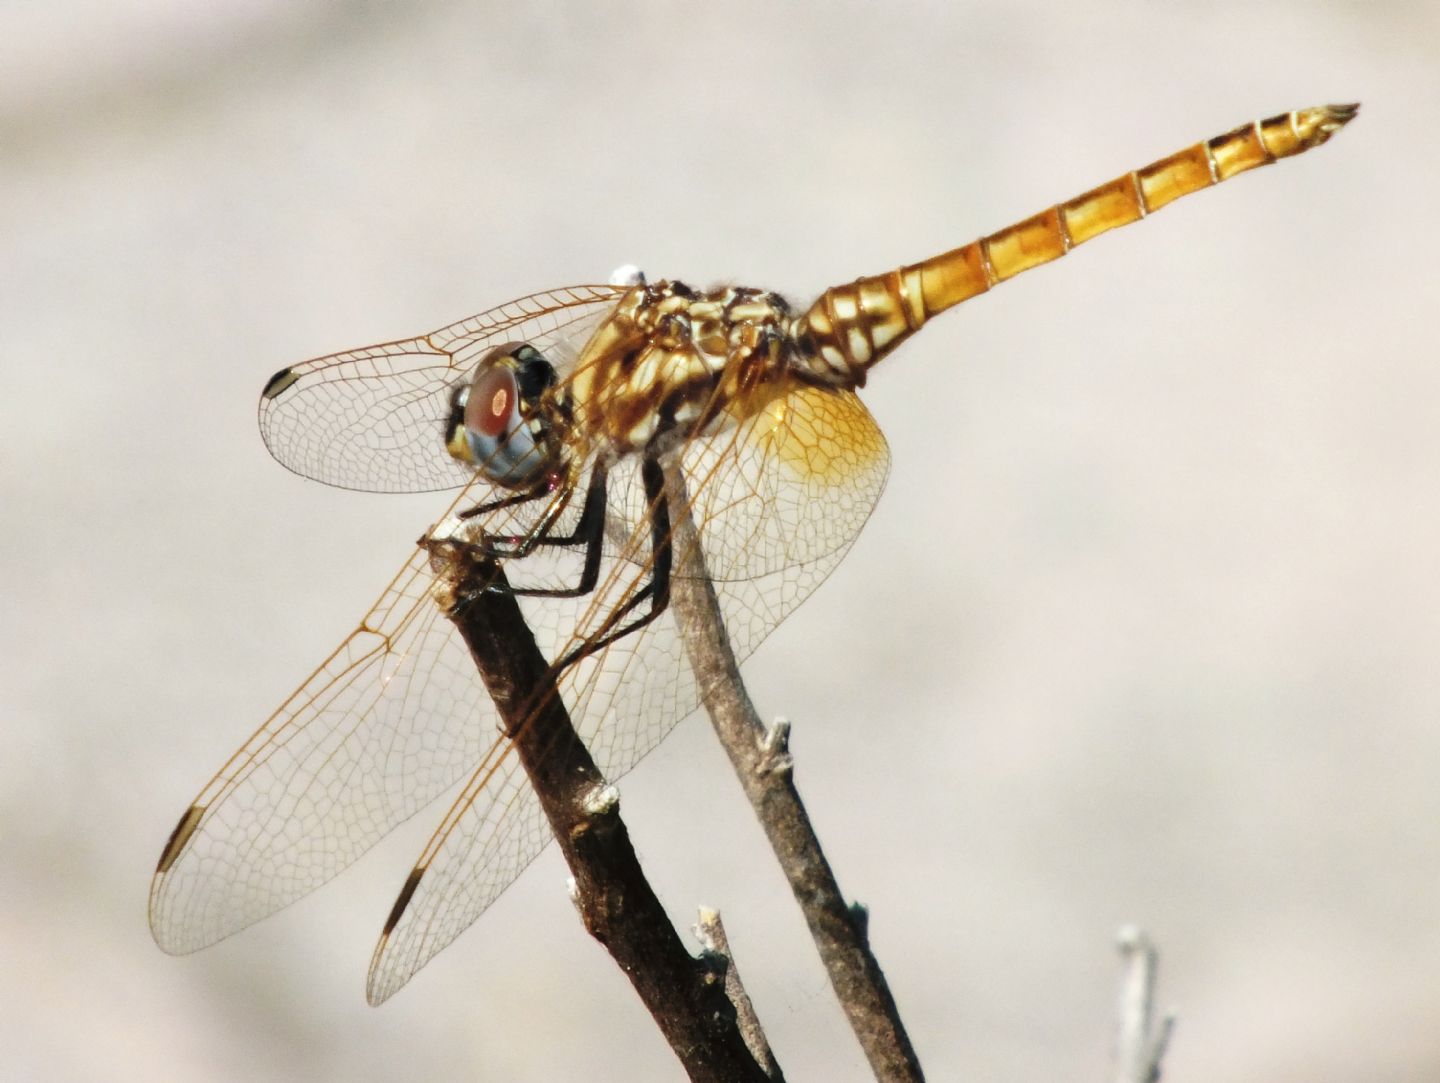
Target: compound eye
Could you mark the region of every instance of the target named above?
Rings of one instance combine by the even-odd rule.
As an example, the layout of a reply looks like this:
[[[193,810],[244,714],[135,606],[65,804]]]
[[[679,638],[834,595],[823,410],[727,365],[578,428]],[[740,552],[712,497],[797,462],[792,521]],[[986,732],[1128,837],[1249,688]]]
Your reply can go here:
[[[524,344],[510,344],[492,349],[481,361],[470,384],[455,393],[446,441],[452,456],[475,467],[491,481],[510,487],[520,488],[536,479],[548,465],[546,450],[536,434],[542,421],[532,408],[543,389],[553,381],[553,371],[538,351]]]
[[[520,425],[518,385],[513,370],[507,366],[493,364],[483,367],[472,384],[464,412],[464,424],[473,432],[497,440]]]

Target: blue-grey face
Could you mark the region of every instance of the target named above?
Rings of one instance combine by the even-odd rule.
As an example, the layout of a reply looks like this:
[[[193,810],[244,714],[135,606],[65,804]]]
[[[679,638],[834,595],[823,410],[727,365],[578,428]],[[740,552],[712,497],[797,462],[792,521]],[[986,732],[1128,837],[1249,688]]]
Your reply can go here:
[[[452,456],[475,467],[491,481],[512,488],[520,488],[537,479],[550,465],[550,453],[539,426],[543,423],[536,408],[542,392],[554,383],[554,369],[535,348],[523,343],[511,343],[494,348],[481,360],[470,383],[459,388],[454,396],[446,444]]]

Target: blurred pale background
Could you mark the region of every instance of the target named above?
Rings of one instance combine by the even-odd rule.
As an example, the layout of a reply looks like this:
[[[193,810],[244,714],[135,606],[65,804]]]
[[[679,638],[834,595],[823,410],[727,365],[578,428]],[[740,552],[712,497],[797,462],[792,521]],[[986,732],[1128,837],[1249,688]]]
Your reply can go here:
[[[527,291],[599,278],[629,260],[658,275],[769,286],[796,296],[952,247],[1252,116],[1358,97],[1363,116],[1330,146],[1186,201],[943,318],[878,371],[865,395],[894,448],[891,486],[849,560],[746,667],[761,711],[793,718],[800,783],[847,892],[871,906],[873,938],[931,1079],[1029,1080],[1106,1077],[1121,922],[1140,922],[1163,946],[1161,1001],[1181,1010],[1168,1081],[1440,1079],[1440,611],[1436,330],[1440,9],[1433,4],[1198,3],[701,5],[195,4],[152,0],[126,5],[7,4],[0,16],[0,569],[0,1078],[7,1080],[672,1080],[679,1069],[625,981],[574,918],[553,849],[477,925],[380,1011],[363,1004],[363,969],[392,897],[440,810],[424,813],[324,891],[206,953],[175,960],[153,947],[143,918],[147,880],[167,831],[203,780],[350,626],[445,501],[342,493],[299,480],[268,459],[253,422],[257,393],[272,370],[309,355],[426,330]],[[704,720],[690,720],[622,785],[625,810],[654,882],[681,927],[701,902],[722,908],[751,993],[791,1079],[863,1079],[866,1073],[783,884]]]

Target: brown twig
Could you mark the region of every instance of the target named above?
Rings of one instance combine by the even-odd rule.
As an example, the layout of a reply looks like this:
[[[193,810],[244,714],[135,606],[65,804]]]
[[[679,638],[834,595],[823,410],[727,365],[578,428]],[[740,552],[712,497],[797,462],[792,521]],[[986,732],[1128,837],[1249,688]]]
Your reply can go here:
[[[588,931],[604,945],[630,980],[692,1080],[719,1083],[741,1080],[766,1081],[769,1077],[752,1056],[738,1027],[735,1009],[726,996],[723,976],[707,959],[691,957],[644,876],[619,815],[617,793],[608,786],[573,727],[547,662],[538,649],[499,566],[440,544],[434,551],[451,562],[450,584],[457,600],[447,612],[466,642],[538,796],[574,878],[576,903]]]
[[[785,744],[789,727],[782,723],[769,730],[761,722],[742,683],[691,517],[683,474],[673,459],[665,468],[668,504],[671,509],[674,559],[670,604],[695,672],[704,705],[802,909],[836,993],[878,1080],[919,1081],[924,1076],[880,967],[869,947],[863,908],[846,905],[793,782],[793,764]]]

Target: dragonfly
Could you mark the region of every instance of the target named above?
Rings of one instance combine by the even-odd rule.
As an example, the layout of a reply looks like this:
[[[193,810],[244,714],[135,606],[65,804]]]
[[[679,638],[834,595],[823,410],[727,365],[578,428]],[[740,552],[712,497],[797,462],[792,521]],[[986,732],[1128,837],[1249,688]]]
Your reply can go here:
[[[668,524],[688,511],[736,658],[743,659],[832,572],[872,512],[890,469],[886,440],[857,394],[871,369],[939,313],[1188,194],[1325,143],[1359,108],[1342,104],[1283,113],[1196,144],[955,250],[827,290],[803,311],[771,291],[731,286],[702,290],[637,274],[526,296],[427,334],[323,356],[278,371],[260,394],[259,427],[270,453],[293,472],[336,487],[379,492],[460,491],[357,625],[202,788],[166,840],[149,892],[149,926],[166,952],[191,953],[270,915],[330,880],[403,821],[458,787],[385,923],[368,970],[367,999],[382,1003],[475,920],[545,847],[550,830],[465,646],[438,604],[445,566],[436,549],[453,546],[502,565],[577,729],[607,780],[624,775],[699,703],[699,692],[667,600],[674,563]],[[687,484],[686,509],[668,507],[661,464],[677,464]]]

